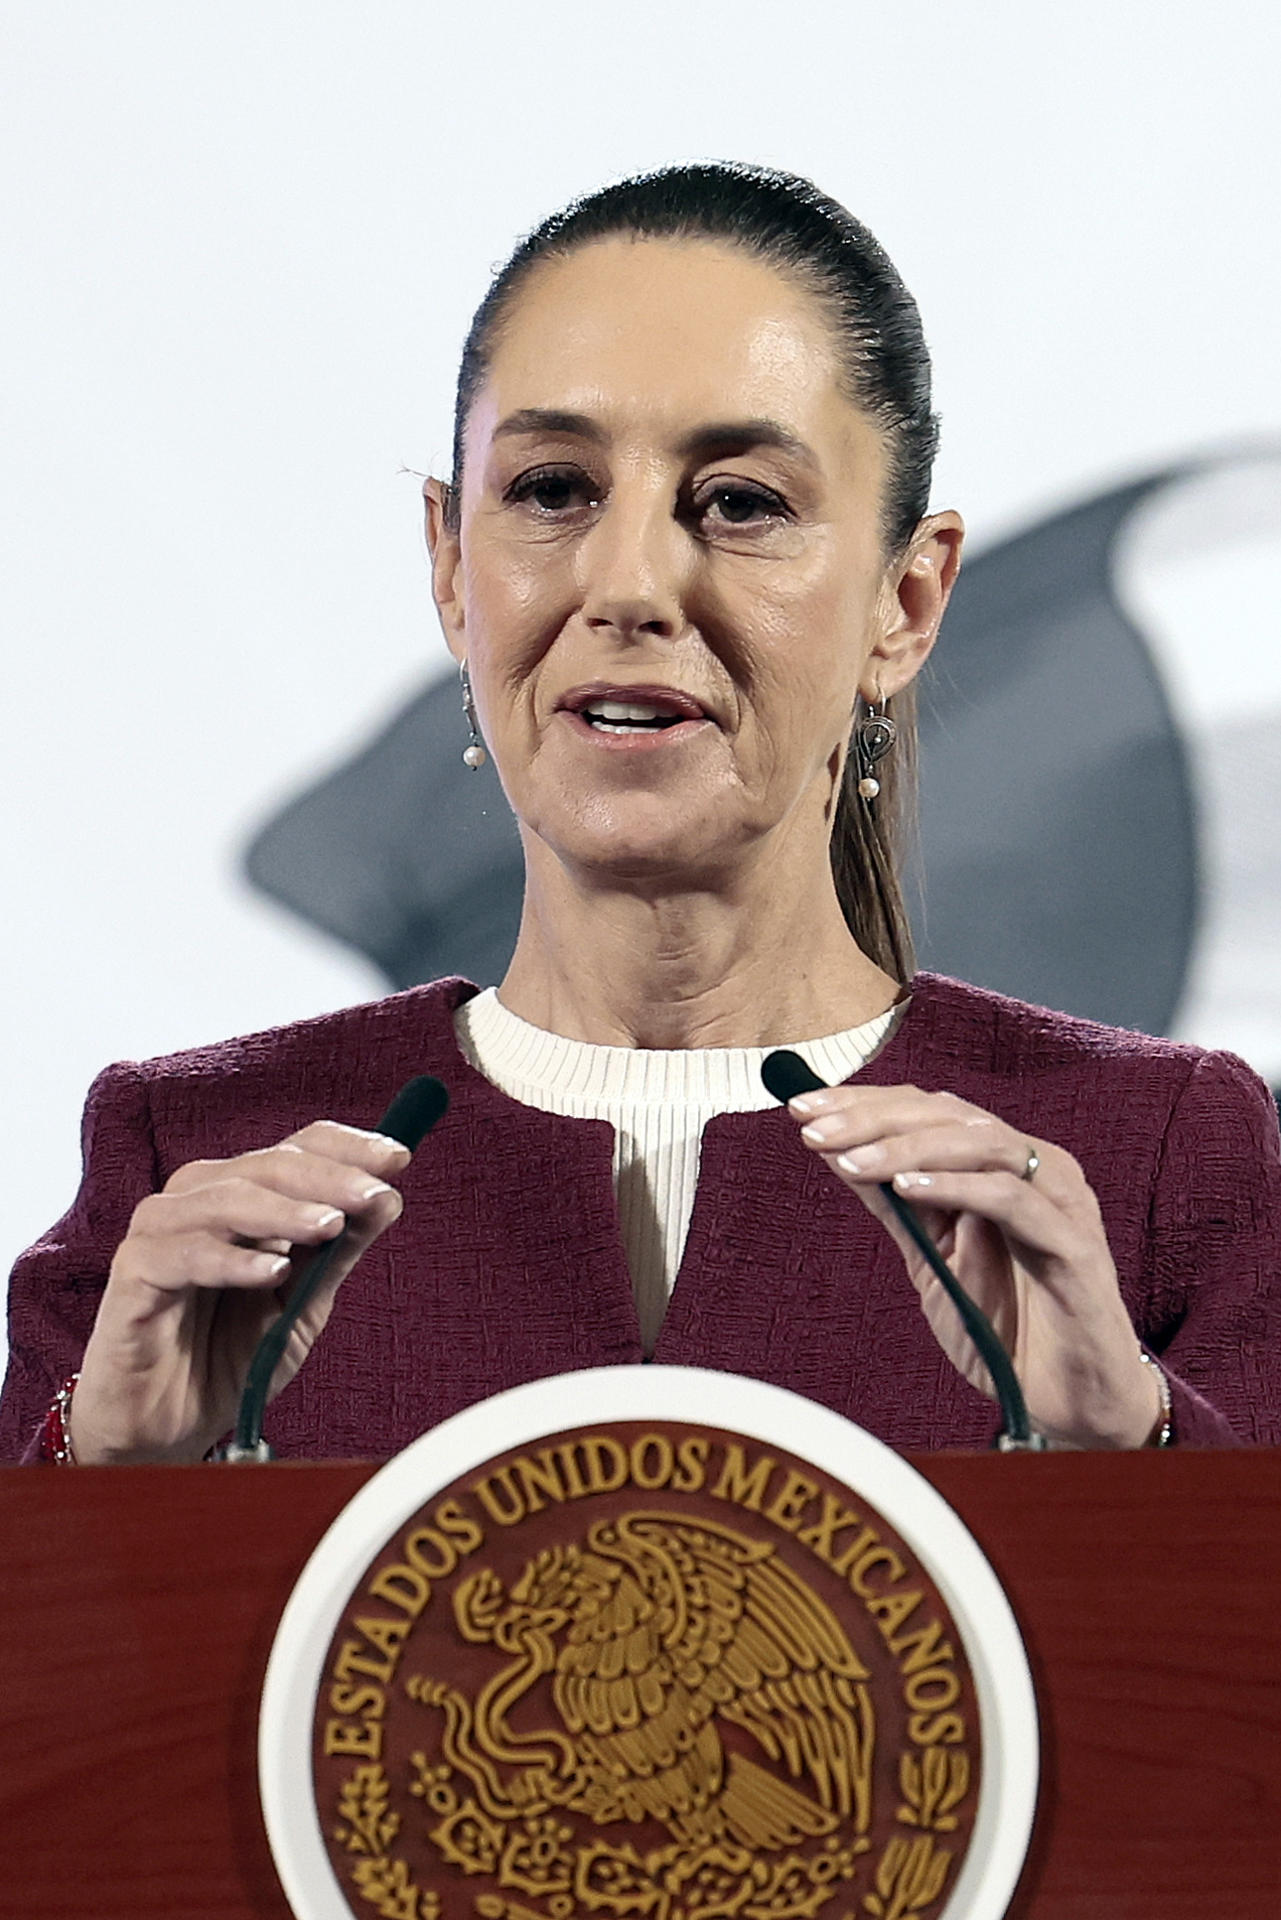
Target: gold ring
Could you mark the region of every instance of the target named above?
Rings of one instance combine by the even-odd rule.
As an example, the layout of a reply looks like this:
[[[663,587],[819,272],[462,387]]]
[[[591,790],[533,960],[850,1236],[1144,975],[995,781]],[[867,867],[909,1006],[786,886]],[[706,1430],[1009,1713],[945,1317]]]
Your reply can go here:
[[[1040,1166],[1040,1158],[1034,1146],[1028,1145],[1026,1164],[1021,1177],[1026,1182],[1032,1182]]]

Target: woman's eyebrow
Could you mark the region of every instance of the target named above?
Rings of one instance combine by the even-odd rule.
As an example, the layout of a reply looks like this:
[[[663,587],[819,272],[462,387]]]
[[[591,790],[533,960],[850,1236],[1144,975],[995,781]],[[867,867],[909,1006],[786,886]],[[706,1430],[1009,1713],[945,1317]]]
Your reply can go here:
[[[803,440],[779,423],[766,417],[755,417],[744,420],[713,422],[696,428],[679,442],[676,449],[683,457],[708,458],[716,455],[733,456],[764,446],[776,448],[813,470],[820,464],[815,453]],[[583,439],[594,445],[607,445],[610,436],[600,422],[585,414],[557,408],[528,407],[516,410],[495,427],[493,438],[540,434]]]
[[[586,415],[558,409],[530,407],[516,410],[494,428],[494,438],[536,434],[546,434],[585,439],[596,444],[604,444],[608,437],[600,424]]]
[[[698,457],[741,454],[762,446],[773,447],[786,453],[808,467],[818,468],[818,456],[806,443],[778,422],[765,418],[712,423],[697,429],[680,442],[679,450],[683,455]]]

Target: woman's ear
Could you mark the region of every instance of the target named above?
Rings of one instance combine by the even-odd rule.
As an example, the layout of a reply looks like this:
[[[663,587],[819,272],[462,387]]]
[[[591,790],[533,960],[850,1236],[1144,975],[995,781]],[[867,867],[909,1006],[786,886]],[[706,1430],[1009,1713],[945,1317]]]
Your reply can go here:
[[[462,585],[461,552],[455,494],[448,484],[433,477],[426,480],[423,491],[426,511],[426,537],[431,560],[433,597],[447,645],[456,659],[462,659],[466,653],[464,599]]]
[[[888,697],[908,684],[918,673],[931,652],[960,564],[965,527],[958,513],[947,511],[925,517],[919,524],[906,551],[886,580],[883,629],[868,658],[866,696]]]

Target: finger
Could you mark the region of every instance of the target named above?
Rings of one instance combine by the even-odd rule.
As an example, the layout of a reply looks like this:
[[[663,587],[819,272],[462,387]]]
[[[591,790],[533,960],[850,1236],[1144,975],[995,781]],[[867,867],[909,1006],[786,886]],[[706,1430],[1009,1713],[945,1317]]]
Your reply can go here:
[[[287,1256],[235,1245],[213,1233],[196,1231],[185,1234],[128,1239],[121,1247],[112,1266],[112,1279],[121,1280],[167,1295],[180,1294],[191,1288],[237,1288],[270,1290],[279,1287],[291,1274],[291,1262]]]
[[[288,1137],[286,1144],[296,1145],[305,1152],[313,1153],[387,1177],[403,1169],[411,1157],[410,1149],[401,1142],[383,1134],[330,1121],[317,1121]]]
[[[193,1161],[177,1171],[165,1185],[165,1194],[184,1194],[232,1180],[245,1180],[290,1199],[333,1207],[348,1215],[362,1213],[369,1205],[395,1189],[366,1167],[344,1163],[287,1142],[227,1161]]]
[[[788,1110],[799,1119],[842,1118],[873,1133],[919,1124],[929,1124],[932,1115],[955,1119],[964,1115],[992,1118],[983,1111],[948,1091],[924,1089],[908,1084],[884,1088],[856,1084],[822,1088],[795,1097],[788,1102]]]
[[[1005,1233],[1028,1248],[1058,1260],[1070,1261],[1084,1250],[1084,1237],[1074,1219],[1035,1185],[1005,1171],[979,1172],[920,1170],[896,1175],[892,1183],[894,1190],[910,1202],[952,1214],[973,1214],[1000,1227]]]
[[[328,1319],[334,1299],[348,1275],[372,1242],[402,1211],[401,1197],[393,1192],[390,1206],[379,1206],[360,1221],[350,1224],[336,1243],[313,1256],[311,1262],[296,1272],[294,1286],[281,1289],[280,1305],[287,1310],[297,1286],[309,1281],[309,1271],[321,1260],[326,1262],[325,1269],[309,1298],[291,1331],[285,1351],[273,1380],[272,1393],[279,1391],[302,1363],[313,1341]]]
[[[890,1136],[882,1140],[855,1144],[836,1152],[834,1142],[817,1149],[833,1159],[841,1174],[884,1182],[906,1172],[1007,1172],[1026,1182],[1029,1158],[1034,1154],[1040,1192],[1062,1197],[1064,1188],[1052,1149],[995,1121],[987,1125],[938,1126]]]
[[[403,1199],[395,1189],[388,1189],[386,1195],[377,1199],[361,1215],[349,1217],[343,1231],[335,1242],[320,1249],[312,1256],[312,1260],[327,1259],[326,1278],[315,1299],[328,1300],[372,1243],[399,1218],[403,1210]]]
[[[140,1203],[132,1218],[130,1234],[163,1238],[199,1231],[242,1241],[283,1243],[277,1250],[284,1250],[290,1245],[308,1245],[336,1237],[343,1229],[347,1216],[339,1206],[293,1199],[244,1177],[232,1176],[187,1190],[150,1195]]]
[[[376,1199],[361,1214],[349,1216],[343,1233],[340,1237],[330,1271],[335,1274],[345,1275],[371,1244],[401,1216],[404,1204],[402,1197],[395,1189],[388,1189],[387,1194]]]
[[[845,1106],[808,1119],[801,1128],[801,1136],[806,1144],[821,1151],[847,1149],[909,1135],[946,1130],[960,1137],[971,1135],[977,1141],[999,1132],[1014,1134],[1014,1130],[992,1115],[951,1100],[948,1096],[922,1096],[894,1102]]]

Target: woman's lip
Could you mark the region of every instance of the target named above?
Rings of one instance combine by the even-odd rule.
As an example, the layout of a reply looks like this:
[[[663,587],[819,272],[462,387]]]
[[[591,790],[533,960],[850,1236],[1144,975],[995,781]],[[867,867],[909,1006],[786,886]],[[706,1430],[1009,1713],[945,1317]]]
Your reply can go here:
[[[561,707],[560,715],[580,738],[589,740],[596,746],[615,751],[651,751],[688,740],[710,723],[705,715],[700,714],[697,719],[677,719],[665,726],[650,729],[639,727],[616,732],[593,726],[581,712]]]
[[[577,715],[601,703],[651,705],[661,712],[680,716],[684,720],[699,722],[712,718],[702,703],[682,691],[658,684],[631,684],[593,683],[570,691],[558,703],[559,709]]]

